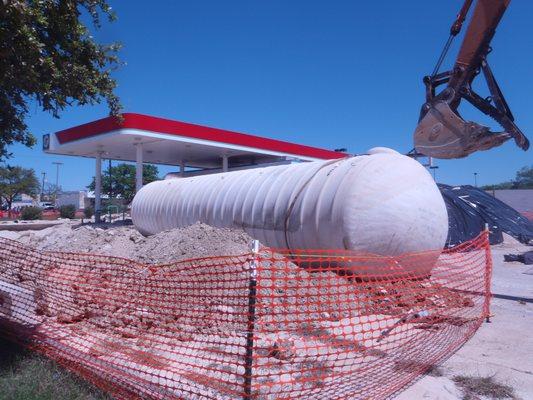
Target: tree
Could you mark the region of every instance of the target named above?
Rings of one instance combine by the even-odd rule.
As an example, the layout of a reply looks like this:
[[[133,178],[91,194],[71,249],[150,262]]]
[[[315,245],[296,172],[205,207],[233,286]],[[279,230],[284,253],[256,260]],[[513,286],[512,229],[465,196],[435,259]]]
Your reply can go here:
[[[533,164],[529,167],[525,166],[519,170],[516,174],[515,182],[517,187],[519,188],[528,189],[533,189]]]
[[[514,180],[490,185],[483,186],[482,189],[487,190],[510,189],[533,189],[533,165],[529,167],[525,166],[518,171],[517,172]]]
[[[59,194],[62,190],[62,189],[60,185],[58,186],[53,183],[52,183],[45,181],[43,187],[41,187],[41,191],[42,197],[41,201],[49,201],[54,202],[57,198],[58,192]]]
[[[30,147],[35,144],[35,138],[28,130],[25,120],[29,107],[28,102],[35,101],[41,109],[58,118],[60,112],[70,105],[96,104],[105,99],[112,115],[118,115],[120,108],[118,99],[113,92],[116,84],[110,73],[119,65],[117,53],[120,46],[116,43],[102,45],[95,42],[87,26],[81,21],[83,12],[88,12],[89,20],[96,29],[100,27],[100,20],[103,15],[110,21],[116,19],[106,0],[1,0],[0,4],[0,160],[10,156],[6,146],[18,142]]]
[[[507,181],[509,182],[504,182],[496,184],[485,185],[481,187],[481,189],[486,190],[493,190],[512,189],[513,187],[513,182],[511,181]]]
[[[102,192],[111,198],[115,197],[119,197],[124,200],[125,203],[130,203],[135,195],[135,181],[136,169],[134,165],[122,163],[116,166],[112,166],[111,170],[107,169],[103,174],[102,179]],[[146,184],[159,179],[158,174],[158,169],[156,166],[147,164],[143,166],[143,183]],[[95,180],[93,176],[91,183],[86,187],[90,190],[95,191]]]
[[[0,167],[0,198],[7,204],[9,213],[10,212],[14,199],[21,194],[26,194],[34,197],[38,195],[40,187],[38,180],[33,169],[27,169],[16,166],[9,166],[5,167]]]

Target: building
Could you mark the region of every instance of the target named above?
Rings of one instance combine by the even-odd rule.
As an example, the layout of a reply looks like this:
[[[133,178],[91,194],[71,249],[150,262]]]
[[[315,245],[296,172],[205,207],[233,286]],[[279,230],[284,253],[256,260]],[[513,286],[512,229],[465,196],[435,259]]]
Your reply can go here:
[[[86,202],[87,192],[83,191],[65,191],[58,194],[55,204],[56,208],[67,205],[74,205],[77,210],[85,208]]]
[[[38,204],[37,200],[33,197],[29,195],[25,194],[21,194],[17,196],[13,199],[13,201],[11,207],[12,210],[19,210],[25,207],[38,205]]]

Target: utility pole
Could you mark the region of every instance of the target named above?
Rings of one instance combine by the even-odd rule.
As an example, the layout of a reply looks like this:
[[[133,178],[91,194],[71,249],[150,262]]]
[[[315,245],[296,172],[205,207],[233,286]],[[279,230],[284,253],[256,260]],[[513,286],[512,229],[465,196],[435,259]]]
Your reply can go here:
[[[59,167],[64,164],[61,162],[53,162],[51,163],[56,165],[56,185],[55,200],[57,200],[59,189]]]
[[[436,182],[436,169],[440,168],[439,167],[433,163],[433,159],[432,157],[428,157],[429,161],[429,169],[432,170],[433,174],[434,181]]]
[[[474,174],[474,179],[475,187],[479,186],[477,184],[477,177],[478,173],[476,172],[472,173]]]
[[[436,181],[436,169],[440,168],[438,167],[440,166],[431,166],[430,168],[433,172],[433,176],[435,183]]]

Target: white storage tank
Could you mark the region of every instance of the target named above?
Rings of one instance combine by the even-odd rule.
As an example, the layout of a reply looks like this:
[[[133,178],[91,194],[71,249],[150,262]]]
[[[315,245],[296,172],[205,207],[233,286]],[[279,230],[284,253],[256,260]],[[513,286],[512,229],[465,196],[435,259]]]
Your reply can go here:
[[[396,255],[408,252],[442,249],[447,236],[448,224],[446,208],[438,188],[427,170],[417,161],[386,148],[374,148],[364,155],[344,159],[286,165],[153,182],[143,187],[134,198],[132,208],[133,221],[138,230],[145,235],[202,222],[216,227],[241,228],[268,247],[296,249],[345,249],[382,255]]]

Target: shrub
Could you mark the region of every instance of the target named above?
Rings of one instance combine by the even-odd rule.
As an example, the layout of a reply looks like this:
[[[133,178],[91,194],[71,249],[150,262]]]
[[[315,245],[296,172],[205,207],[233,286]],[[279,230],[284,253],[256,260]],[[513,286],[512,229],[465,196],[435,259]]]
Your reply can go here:
[[[59,211],[61,219],[62,218],[67,218],[71,219],[75,218],[76,209],[74,205],[70,204],[66,205],[64,205],[59,207]]]
[[[85,218],[90,219],[94,214],[94,209],[90,206],[86,207],[85,206],[84,213]]]
[[[24,220],[34,220],[41,219],[42,217],[42,209],[38,207],[33,206],[29,206],[24,208],[23,208],[21,212],[21,219]]]

